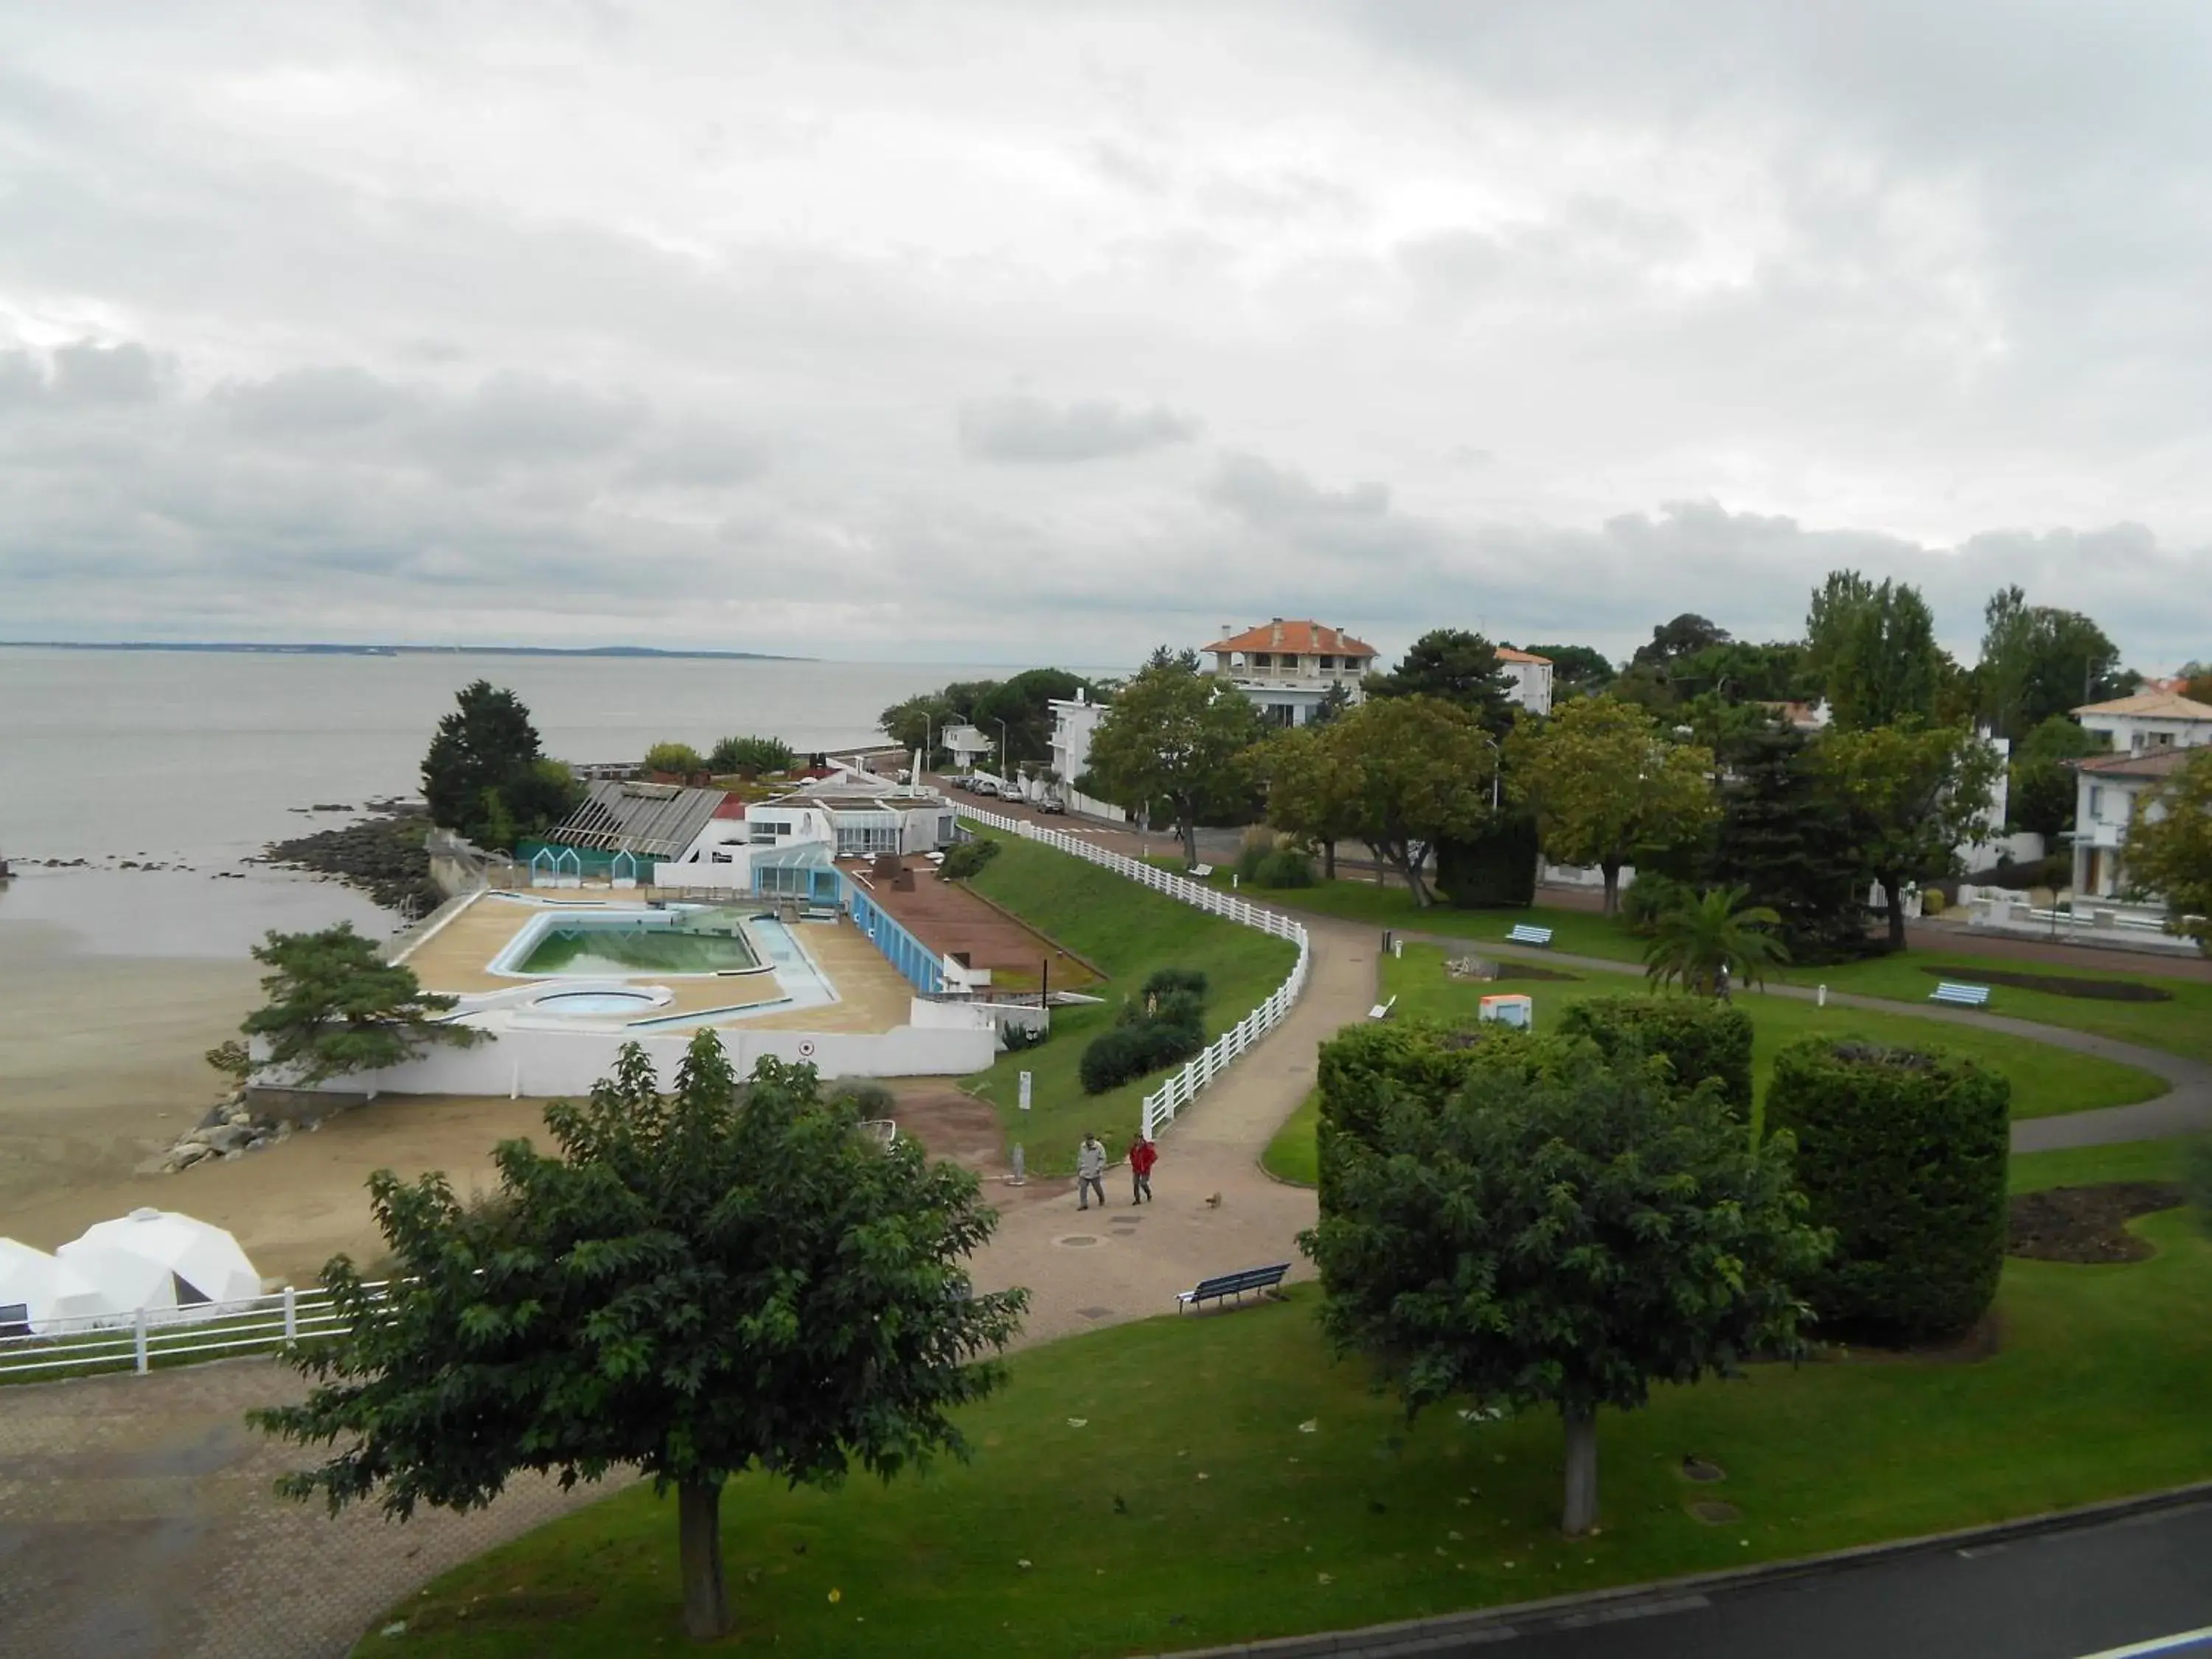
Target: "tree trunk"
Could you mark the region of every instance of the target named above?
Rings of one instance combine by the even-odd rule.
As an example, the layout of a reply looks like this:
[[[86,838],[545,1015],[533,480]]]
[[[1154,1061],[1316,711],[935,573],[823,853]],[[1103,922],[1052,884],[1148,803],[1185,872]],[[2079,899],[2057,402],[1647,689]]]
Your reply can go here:
[[[1889,949],[1893,951],[1902,951],[1906,947],[1905,919],[1903,905],[1901,875],[1893,873],[1880,877],[1887,902],[1888,927],[1887,932]]]
[[[1620,894],[1620,874],[1623,861],[1618,858],[1610,858],[1601,860],[1603,884],[1602,914],[1608,918],[1617,916],[1619,913]]]
[[[1589,1533],[1598,1521],[1597,1440],[1594,1407],[1562,1407],[1565,1428],[1565,1471],[1563,1530],[1571,1537]]]
[[[684,1620],[687,1634],[699,1642],[717,1639],[728,1632],[730,1620],[719,1524],[720,1482],[683,1482],[678,1485],[680,1558],[684,1601]]]
[[[1182,845],[1187,869],[1195,867],[1199,861],[1194,813],[1186,811],[1178,814],[1178,834]]]
[[[1324,872],[1324,878],[1332,882],[1336,879],[1336,842],[1333,838],[1322,842]]]

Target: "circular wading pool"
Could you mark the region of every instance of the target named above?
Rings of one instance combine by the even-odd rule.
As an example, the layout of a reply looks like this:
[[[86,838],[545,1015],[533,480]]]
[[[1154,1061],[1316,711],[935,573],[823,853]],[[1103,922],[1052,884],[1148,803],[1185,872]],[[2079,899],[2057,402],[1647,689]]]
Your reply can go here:
[[[657,1006],[658,1000],[649,993],[612,990],[556,992],[533,999],[530,1006],[560,1014],[628,1014]]]

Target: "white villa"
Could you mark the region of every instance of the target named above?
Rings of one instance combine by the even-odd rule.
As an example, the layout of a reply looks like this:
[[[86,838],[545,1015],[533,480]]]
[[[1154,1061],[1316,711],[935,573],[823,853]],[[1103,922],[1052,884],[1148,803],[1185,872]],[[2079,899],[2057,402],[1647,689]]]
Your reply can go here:
[[[999,747],[998,742],[971,724],[963,724],[946,727],[938,741],[951,753],[954,771],[964,773],[976,769],[979,764],[993,758]]]
[[[2085,706],[2073,711],[2086,731],[2110,738],[2112,751],[2073,763],[2078,778],[2072,885],[2077,898],[2112,897],[2125,892],[2124,847],[2137,800],[2171,777],[2190,757],[2188,750],[2212,742],[2212,707],[2168,691],[2145,691],[2119,700]]]
[[[1552,710],[1553,665],[1550,659],[1507,647],[1498,647],[1494,654],[1511,684],[1510,700],[1528,713],[1547,716]]]
[[[1233,635],[1225,623],[1220,638],[1200,651],[1213,659],[1212,672],[1232,682],[1253,702],[1270,725],[1285,727],[1308,723],[1333,686],[1342,686],[1355,703],[1360,700],[1360,678],[1375,665],[1376,648],[1336,628],[1328,628],[1310,621],[1278,619]]]
[[[1057,793],[1067,811],[1121,821],[1127,817],[1122,809],[1111,802],[1084,793],[1074,786],[1088,768],[1091,742],[1107,705],[1091,701],[1080,687],[1074,699],[1049,701],[1054,724],[1050,739],[1050,770],[1060,780]]]

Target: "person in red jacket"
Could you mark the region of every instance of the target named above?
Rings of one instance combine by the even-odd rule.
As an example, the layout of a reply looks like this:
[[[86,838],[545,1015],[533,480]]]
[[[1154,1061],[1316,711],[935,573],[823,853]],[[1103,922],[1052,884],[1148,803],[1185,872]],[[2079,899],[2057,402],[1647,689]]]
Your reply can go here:
[[[1158,1157],[1156,1145],[1145,1136],[1140,1129],[1132,1140],[1127,1152],[1133,1179],[1133,1204],[1142,1203],[1152,1200],[1150,1176]]]

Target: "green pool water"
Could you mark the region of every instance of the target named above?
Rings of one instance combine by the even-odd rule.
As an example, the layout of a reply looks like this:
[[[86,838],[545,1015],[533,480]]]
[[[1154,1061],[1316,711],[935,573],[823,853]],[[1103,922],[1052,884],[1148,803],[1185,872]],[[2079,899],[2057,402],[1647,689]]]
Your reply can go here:
[[[696,975],[757,968],[760,961],[742,933],[732,936],[676,931],[665,927],[592,927],[579,925],[550,929],[538,942],[515,971],[532,975],[619,975],[642,973]]]

